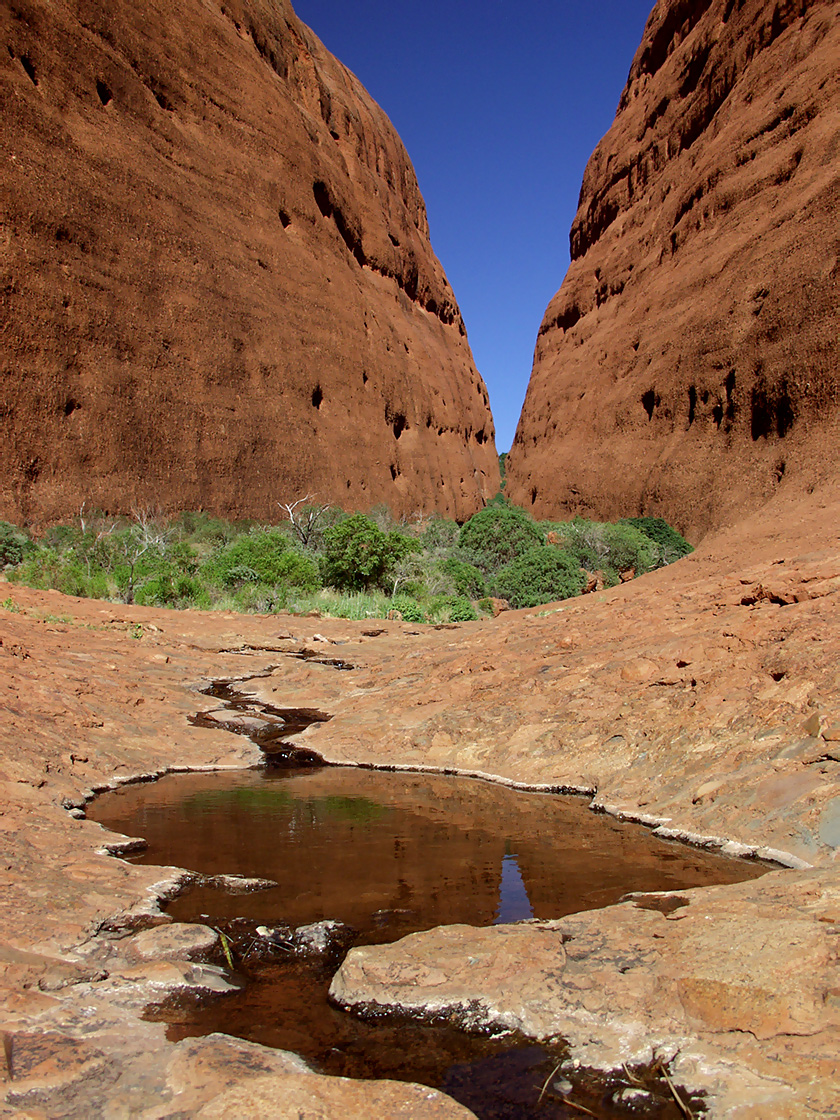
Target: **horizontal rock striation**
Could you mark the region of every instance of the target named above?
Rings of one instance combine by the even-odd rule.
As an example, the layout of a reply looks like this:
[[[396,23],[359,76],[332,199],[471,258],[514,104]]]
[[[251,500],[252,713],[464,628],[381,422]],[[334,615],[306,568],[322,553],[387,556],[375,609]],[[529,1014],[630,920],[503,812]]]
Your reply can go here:
[[[836,473],[840,251],[837,216],[840,199],[840,5],[834,0],[659,0],[651,14],[614,122],[588,162],[570,240],[572,264],[540,327],[527,399],[507,466],[509,496],[541,516],[580,513],[604,518],[638,514],[663,515],[693,539],[759,506],[781,487],[802,493]]]
[[[493,428],[485,386],[475,368],[457,303],[430,245],[425,207],[408,156],[388,119],[350,72],[337,62],[283,0],[132,4],[125,0],[20,0],[0,12],[0,80],[3,236],[0,246],[0,412],[5,440],[0,482],[0,517],[39,524],[77,512],[82,502],[114,512],[155,505],[167,510],[205,507],[230,516],[276,516],[276,504],[312,493],[352,509],[386,502],[398,513],[431,508],[463,519],[499,487]]]

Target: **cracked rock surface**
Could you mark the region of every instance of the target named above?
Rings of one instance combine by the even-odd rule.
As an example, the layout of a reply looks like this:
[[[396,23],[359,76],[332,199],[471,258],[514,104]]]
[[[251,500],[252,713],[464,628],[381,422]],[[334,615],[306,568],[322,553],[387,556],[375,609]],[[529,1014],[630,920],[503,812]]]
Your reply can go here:
[[[116,837],[79,815],[92,791],[171,769],[240,767],[258,762],[261,753],[246,737],[189,721],[218,703],[198,690],[217,678],[273,705],[331,713],[296,737],[301,746],[331,760],[384,766],[464,770],[527,786],[587,789],[595,807],[731,853],[771,855],[788,866],[741,884],[631,899],[614,907],[547,922],[489,929],[445,928],[350,954],[336,982],[348,1003],[461,1008],[474,1019],[516,1023],[533,1036],[564,1035],[579,1063],[605,1067],[656,1050],[677,1082],[706,1092],[711,1116],[828,1116],[838,1113],[838,989],[840,764],[834,757],[839,716],[840,494],[827,488],[805,501],[773,503],[735,528],[710,537],[691,558],[607,592],[444,630],[395,622],[355,623],[340,620],[179,612],[84,601],[8,585],[0,598],[0,834],[0,1010],[2,1103],[8,1112],[89,1117],[111,1102],[131,1115],[162,1116],[209,1107],[253,1078],[287,1076],[295,1059],[227,1038],[168,1043],[163,1025],[140,1020],[141,1008],[174,992],[218,990],[230,982],[205,930],[178,931],[159,906],[190,878],[184,869],[134,865],[121,858],[140,838]],[[290,656],[304,644],[348,660],[353,672]],[[202,1073],[183,1072],[200,1052]],[[422,1099],[403,1087],[418,1117]]]

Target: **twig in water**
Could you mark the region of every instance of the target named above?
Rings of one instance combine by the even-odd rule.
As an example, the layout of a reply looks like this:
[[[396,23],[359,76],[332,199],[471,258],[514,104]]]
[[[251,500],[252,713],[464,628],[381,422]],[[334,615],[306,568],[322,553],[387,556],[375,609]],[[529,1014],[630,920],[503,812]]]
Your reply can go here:
[[[584,1114],[597,1118],[597,1114],[586,1107],[575,1102],[568,1097],[562,1096],[564,1097],[553,1097],[557,1100],[561,1100],[564,1106]]]
[[[231,971],[235,971],[235,967],[231,950],[231,942],[225,933],[221,929],[216,929],[216,931],[220,936],[222,948],[229,968]]]
[[[557,1096],[550,1094],[551,1099],[558,1100],[562,1100],[564,1106],[580,1112],[597,1118],[595,1113],[584,1106],[576,1103],[570,1099],[564,1094]],[[561,1067],[562,1062],[558,1062],[545,1080],[536,1103],[536,1107],[539,1108],[546,1096],[549,1084]]]
[[[644,1087],[644,1083],[642,1080],[632,1073],[626,1063],[622,1063],[622,1067],[625,1073],[627,1079],[630,1084],[637,1087]]]
[[[658,1068],[665,1080],[669,1090],[676,1103],[686,1120],[694,1120],[693,1114],[689,1107],[681,1098],[662,1060],[660,1058],[654,1068]]]
[[[560,1068],[562,1064],[562,1061],[556,1064],[545,1080],[543,1084],[535,1106],[539,1108],[547,1091],[549,1084]]]

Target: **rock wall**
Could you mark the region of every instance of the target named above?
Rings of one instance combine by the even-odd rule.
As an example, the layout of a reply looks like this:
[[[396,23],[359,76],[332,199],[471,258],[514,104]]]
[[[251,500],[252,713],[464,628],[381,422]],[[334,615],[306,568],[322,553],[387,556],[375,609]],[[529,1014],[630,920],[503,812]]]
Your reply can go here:
[[[398,512],[436,509],[455,517],[469,516],[499,487],[487,391],[474,365],[457,303],[430,245],[425,208],[409,159],[390,122],[357,81],[295,16],[286,0],[186,0],[176,6],[156,0],[18,0],[0,10],[1,202],[0,410],[4,447],[0,472],[0,517],[39,524],[77,512],[82,502],[108,510],[208,508],[232,516],[277,516],[276,502],[312,493],[354,509],[385,502]]]
[[[660,0],[652,11],[614,122],[588,163],[570,239],[572,264],[540,327],[527,399],[507,466],[509,497],[541,516],[581,514],[605,518],[641,514],[664,515],[693,540],[759,506],[779,489],[806,492],[837,473],[840,148],[840,4],[831,0]]]

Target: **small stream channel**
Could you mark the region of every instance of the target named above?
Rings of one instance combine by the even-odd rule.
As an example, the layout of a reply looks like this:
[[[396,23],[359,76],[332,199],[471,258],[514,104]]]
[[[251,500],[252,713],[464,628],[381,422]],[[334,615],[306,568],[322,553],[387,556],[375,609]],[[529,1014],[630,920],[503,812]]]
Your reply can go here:
[[[757,877],[766,866],[722,857],[654,837],[645,829],[590,812],[581,797],[519,791],[474,778],[320,765],[314,751],[298,752],[288,737],[305,725],[330,718],[319,711],[269,708],[236,691],[235,682],[216,682],[208,692],[225,704],[210,723],[254,738],[277,765],[247,771],[174,775],[102,795],[88,806],[88,816],[113,830],[145,838],[149,845],[136,862],[182,866],[209,876],[232,874],[275,881],[276,887],[237,896],[197,885],[167,906],[175,920],[203,922],[224,931],[233,943],[243,990],[217,999],[173,1001],[153,1014],[169,1023],[170,1038],[221,1031],[303,1055],[318,1071],[352,1077],[405,1079],[441,1088],[485,1120],[515,1120],[590,1115],[602,1117],[681,1117],[665,1081],[650,1071],[641,1071],[646,1093],[625,1079],[582,1076],[567,1066],[549,1078],[564,1056],[563,1049],[509,1036],[471,1036],[450,1023],[418,1023],[395,1016],[369,1022],[333,1007],[326,998],[330,979],[350,945],[385,943],[436,925],[460,923],[482,926],[531,918],[553,918],[614,903],[630,892],[659,892]],[[325,953],[301,952],[294,929],[327,919],[343,924]],[[276,931],[270,940],[256,932],[258,925]],[[538,1106],[540,1090],[548,1077],[550,1085]]]

